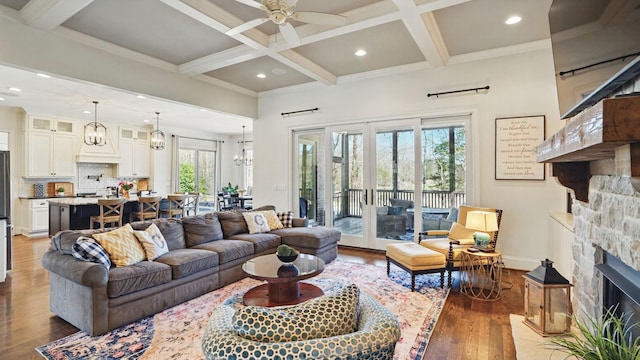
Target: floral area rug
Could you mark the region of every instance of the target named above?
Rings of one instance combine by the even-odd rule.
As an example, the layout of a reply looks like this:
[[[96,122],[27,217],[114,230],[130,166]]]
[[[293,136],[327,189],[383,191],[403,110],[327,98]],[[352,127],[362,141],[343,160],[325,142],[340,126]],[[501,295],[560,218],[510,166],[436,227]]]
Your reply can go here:
[[[45,358],[59,360],[74,359],[205,359],[201,349],[201,338],[209,319],[212,309],[231,297],[240,295],[262,282],[247,278],[161,312],[152,316],[114,330],[101,336],[92,337],[81,331],[35,349]],[[398,318],[401,328],[401,338],[396,347],[394,359],[401,359],[421,360],[449,290],[439,288],[439,274],[419,275],[416,279],[416,292],[411,292],[409,274],[393,266],[390,276],[386,276],[386,267],[359,264],[336,260],[326,266],[324,272],[314,278],[305,280],[322,288],[326,293],[330,293],[343,284],[354,283],[363,291],[373,295]]]

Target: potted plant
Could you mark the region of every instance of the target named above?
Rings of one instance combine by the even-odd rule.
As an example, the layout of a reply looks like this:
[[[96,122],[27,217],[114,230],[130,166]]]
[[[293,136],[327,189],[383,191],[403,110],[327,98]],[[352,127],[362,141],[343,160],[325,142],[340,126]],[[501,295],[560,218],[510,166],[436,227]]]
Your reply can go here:
[[[633,360],[640,359],[640,338],[633,339],[632,333],[640,328],[640,323],[630,324],[627,316],[623,315],[619,317],[615,314],[615,310],[610,309],[604,314],[600,320],[589,319],[585,322],[578,321],[574,316],[574,322],[578,330],[577,334],[573,333],[567,336],[561,336],[550,338],[551,347],[556,350],[577,358],[586,360],[597,359],[608,359]]]
[[[238,185],[233,186],[233,185],[229,182],[227,186],[225,186],[222,188],[223,192],[231,196],[237,196],[238,194]]]
[[[276,254],[279,260],[285,263],[290,263],[294,262],[297,258],[299,254],[299,252],[294,248],[290,246],[285,244],[282,244],[277,247],[277,251]]]
[[[65,194],[65,188],[63,187],[58,187],[56,190],[56,195],[59,196],[64,196]]]

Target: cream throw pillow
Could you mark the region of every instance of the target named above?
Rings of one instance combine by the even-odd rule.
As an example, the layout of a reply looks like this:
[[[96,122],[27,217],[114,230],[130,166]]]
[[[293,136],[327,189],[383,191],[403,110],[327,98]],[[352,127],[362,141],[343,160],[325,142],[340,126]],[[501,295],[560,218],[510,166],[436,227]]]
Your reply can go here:
[[[278,217],[275,211],[273,210],[266,210],[264,211],[257,211],[264,215],[267,221],[270,230],[282,229],[285,227],[284,226]]]
[[[153,260],[165,254],[169,251],[167,242],[158,228],[155,224],[151,224],[146,230],[142,231],[134,231],[136,237],[144,249],[148,260]]]
[[[247,224],[250,234],[259,233],[264,233],[270,231],[269,225],[264,215],[260,212],[244,212],[242,214]]]
[[[142,247],[135,237],[133,228],[128,223],[126,225],[115,230],[103,233],[95,234],[92,235],[110,256],[112,263],[119,267],[131,265],[135,264],[145,259],[145,253]]]

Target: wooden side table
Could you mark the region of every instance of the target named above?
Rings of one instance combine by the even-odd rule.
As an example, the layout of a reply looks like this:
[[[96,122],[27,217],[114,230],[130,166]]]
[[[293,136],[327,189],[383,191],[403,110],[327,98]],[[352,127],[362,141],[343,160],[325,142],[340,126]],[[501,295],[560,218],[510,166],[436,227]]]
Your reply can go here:
[[[491,301],[500,299],[502,286],[502,275],[503,263],[500,251],[488,252],[471,252],[466,248],[462,254],[461,277],[461,292],[470,297],[477,299]]]

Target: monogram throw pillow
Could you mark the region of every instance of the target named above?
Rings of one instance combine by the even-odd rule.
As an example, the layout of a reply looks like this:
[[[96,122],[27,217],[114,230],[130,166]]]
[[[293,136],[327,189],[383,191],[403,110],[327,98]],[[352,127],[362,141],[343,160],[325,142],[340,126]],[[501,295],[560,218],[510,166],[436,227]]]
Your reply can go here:
[[[249,234],[259,233],[263,233],[267,232],[271,230],[268,222],[263,213],[259,212],[246,212],[242,214],[246,222],[249,229]]]
[[[151,224],[146,230],[142,231],[134,231],[136,237],[144,249],[148,260],[153,260],[168,252],[168,245],[164,237],[157,226],[155,224]]]

